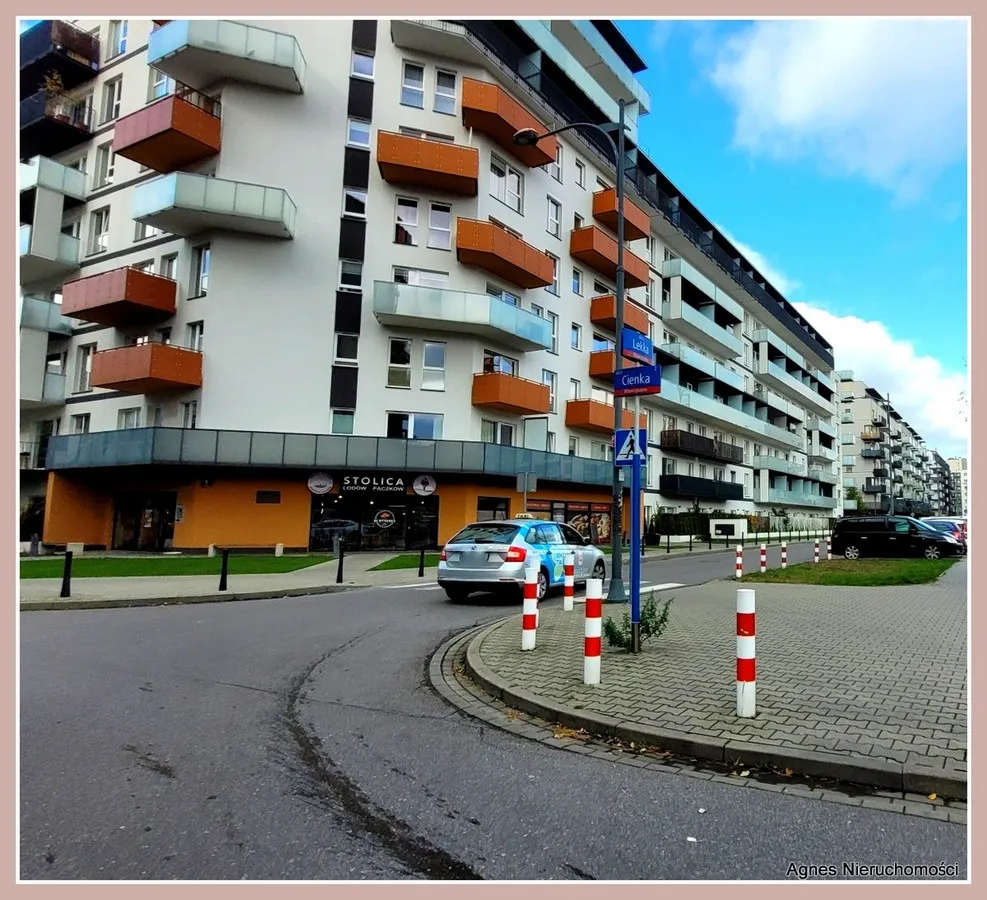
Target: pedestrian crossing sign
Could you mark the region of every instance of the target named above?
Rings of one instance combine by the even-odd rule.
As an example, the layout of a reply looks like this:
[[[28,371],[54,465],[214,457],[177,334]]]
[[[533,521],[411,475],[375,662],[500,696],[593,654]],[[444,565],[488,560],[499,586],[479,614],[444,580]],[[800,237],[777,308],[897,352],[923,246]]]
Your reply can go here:
[[[619,466],[632,466],[635,455],[639,453],[642,457],[646,455],[647,441],[647,434],[646,429],[620,429],[616,432],[614,465]]]

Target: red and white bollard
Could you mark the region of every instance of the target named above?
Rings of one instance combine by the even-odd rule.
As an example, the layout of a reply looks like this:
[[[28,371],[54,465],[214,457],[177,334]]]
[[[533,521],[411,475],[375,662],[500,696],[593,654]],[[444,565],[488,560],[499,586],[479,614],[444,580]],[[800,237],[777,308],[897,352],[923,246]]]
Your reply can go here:
[[[539,570],[535,568],[526,568],[525,573],[525,578],[523,599],[522,632],[521,647],[522,651],[530,651],[536,648],[536,631],[537,627],[538,603],[537,597],[538,591],[538,578]]]
[[[783,569],[787,568],[787,543],[783,542],[781,545],[781,568]]]
[[[740,579],[743,575],[743,547],[739,544],[736,549],[736,562],[735,566],[736,570],[736,578]]]
[[[760,573],[765,573],[767,568],[767,562],[766,545],[761,543],[760,548]]]
[[[575,557],[572,553],[565,557],[564,572],[564,590],[563,607],[564,611],[571,611],[574,607],[574,573]]]
[[[584,684],[589,685],[599,684],[601,679],[602,623],[602,601],[603,579],[589,578],[586,583],[585,621],[584,636]]]
[[[831,535],[827,535],[826,540],[826,551],[827,561],[832,561],[831,540]]]
[[[813,562],[818,564],[820,556],[820,549],[819,540],[817,539],[814,544],[814,557]]]
[[[755,614],[755,591],[750,589],[738,589],[737,594],[736,637],[737,643],[736,658],[737,704],[737,716],[750,718],[755,716],[756,710]]]

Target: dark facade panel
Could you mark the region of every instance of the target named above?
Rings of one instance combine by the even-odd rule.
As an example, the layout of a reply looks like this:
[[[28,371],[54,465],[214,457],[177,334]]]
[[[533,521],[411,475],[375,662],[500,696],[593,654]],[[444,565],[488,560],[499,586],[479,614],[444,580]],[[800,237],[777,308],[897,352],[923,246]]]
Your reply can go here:
[[[365,257],[366,229],[366,220],[341,219],[338,251],[338,255],[340,259],[364,261]]]
[[[376,19],[370,19],[366,20],[354,20],[352,31],[352,48],[362,50],[375,51],[377,44],[377,35],[378,23]]]
[[[347,147],[344,152],[344,160],[343,179],[346,186],[365,189],[369,187],[370,157],[370,151]]]
[[[332,370],[330,392],[330,406],[337,409],[355,409],[357,401],[358,367],[353,366],[333,366]]]
[[[353,334],[360,334],[362,312],[362,294],[337,290],[335,312],[334,331],[338,333]]]
[[[349,83],[348,106],[348,115],[352,117],[371,121],[373,114],[374,82],[359,78],[351,77]]]

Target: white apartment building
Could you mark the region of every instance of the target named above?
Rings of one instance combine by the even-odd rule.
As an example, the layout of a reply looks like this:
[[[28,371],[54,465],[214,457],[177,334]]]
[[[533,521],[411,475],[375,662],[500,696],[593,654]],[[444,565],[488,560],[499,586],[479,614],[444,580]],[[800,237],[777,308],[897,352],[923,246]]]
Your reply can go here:
[[[948,460],[948,465],[951,472],[953,515],[969,516],[969,493],[968,460],[963,457],[955,457]]]
[[[22,504],[44,495],[44,542],[145,549],[230,543],[315,548],[340,529],[358,547],[409,547],[444,540],[469,520],[528,512],[570,522],[605,541],[610,529],[616,253],[615,169],[600,136],[574,130],[523,148],[512,137],[522,127],[544,131],[569,121],[616,120],[618,99],[629,100],[624,324],[650,337],[663,372],[662,394],[643,401],[649,435],[646,509],[764,512],[830,517],[839,500],[832,348],[637,148],[638,123],[652,103],[636,75],[645,65],[611,22],[398,20],[266,21],[128,20],[45,21],[21,36],[21,376]],[[518,494],[517,473],[537,474],[537,490]]]

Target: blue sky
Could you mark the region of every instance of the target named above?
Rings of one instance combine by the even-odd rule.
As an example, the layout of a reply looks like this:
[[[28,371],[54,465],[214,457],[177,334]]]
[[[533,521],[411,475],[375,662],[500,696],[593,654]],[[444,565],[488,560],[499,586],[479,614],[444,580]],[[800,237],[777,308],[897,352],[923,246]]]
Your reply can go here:
[[[641,120],[641,140],[653,160],[711,221],[755,254],[764,274],[806,313],[836,350],[837,368],[848,368],[885,393],[924,437],[946,455],[966,452],[966,428],[956,398],[965,389],[967,350],[967,244],[966,27],[964,22],[833,20],[761,22],[620,21],[621,29],[649,65],[640,76],[651,96],[652,112]]]

